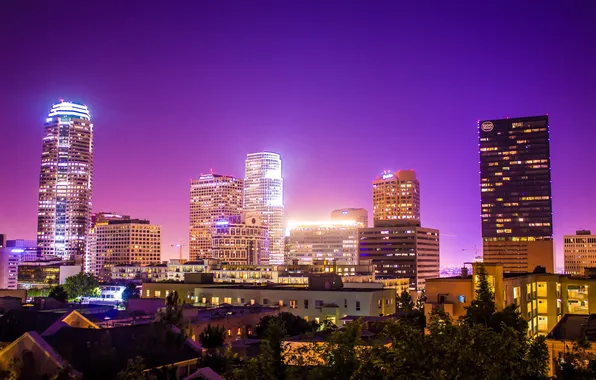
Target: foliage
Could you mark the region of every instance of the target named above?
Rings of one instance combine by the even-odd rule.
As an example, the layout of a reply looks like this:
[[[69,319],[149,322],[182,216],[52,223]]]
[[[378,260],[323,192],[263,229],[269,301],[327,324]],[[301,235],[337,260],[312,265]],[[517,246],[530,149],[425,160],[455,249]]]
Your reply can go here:
[[[424,291],[420,294],[415,303],[408,290],[404,290],[401,294],[396,297],[396,303],[397,309],[403,313],[402,320],[421,329],[425,328],[426,320],[424,313],[424,303],[426,299]]]
[[[555,369],[556,379],[571,380],[569,379],[577,380],[592,379],[596,378],[596,356],[588,351],[591,347],[591,344],[585,336],[574,342],[571,348],[566,345],[565,346],[564,352],[559,354],[558,361],[559,365]]]
[[[220,326],[211,326],[209,323],[204,330],[199,334],[199,341],[203,347],[209,349],[213,349],[217,348],[222,347],[225,341],[225,331],[224,327]]]
[[[396,297],[397,308],[401,311],[408,313],[414,310],[414,302],[408,290],[404,290],[401,294]]]
[[[143,372],[145,368],[144,358],[138,356],[133,359],[128,360],[126,368],[121,371],[117,374],[117,380],[146,380]]]
[[[67,277],[64,286],[64,290],[68,293],[69,299],[73,300],[75,299],[79,299],[82,297],[93,297],[99,295],[99,288],[98,290],[99,283],[97,279],[93,274],[81,272],[73,276]]]
[[[274,321],[278,321],[286,333],[290,336],[294,336],[301,335],[308,332],[316,331],[319,327],[315,321],[309,322],[301,317],[288,312],[283,312],[275,316],[266,316],[261,319],[255,330],[256,336],[261,338],[265,336],[266,331],[269,325]]]
[[[33,298],[38,297],[47,297],[49,294],[51,289],[49,288],[32,288],[27,290],[27,297]]]
[[[123,291],[122,294],[122,300],[126,303],[127,303],[129,299],[133,299],[140,298],[140,292],[137,287],[134,283],[129,283]]]
[[[68,294],[62,285],[58,285],[51,288],[49,293],[48,296],[49,297],[53,298],[61,302],[67,302],[68,298]]]
[[[175,326],[182,329],[183,319],[183,305],[181,302],[177,291],[173,291],[166,297],[166,301],[165,310],[159,313],[159,318],[161,322],[167,325],[171,326]]]

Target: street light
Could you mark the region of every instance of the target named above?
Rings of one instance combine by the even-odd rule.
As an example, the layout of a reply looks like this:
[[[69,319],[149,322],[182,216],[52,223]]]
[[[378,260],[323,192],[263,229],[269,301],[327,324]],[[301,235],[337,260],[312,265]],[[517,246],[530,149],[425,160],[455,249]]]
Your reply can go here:
[[[183,255],[182,253],[184,245],[179,243],[177,244],[171,244],[170,247],[174,247],[179,249],[179,257],[182,262]]]

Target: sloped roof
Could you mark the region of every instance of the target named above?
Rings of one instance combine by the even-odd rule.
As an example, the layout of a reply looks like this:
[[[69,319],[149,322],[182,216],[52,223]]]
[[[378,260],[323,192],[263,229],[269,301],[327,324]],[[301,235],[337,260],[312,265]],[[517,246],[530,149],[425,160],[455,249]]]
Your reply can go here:
[[[53,335],[44,337],[46,341],[66,360],[78,371],[87,374],[93,374],[92,378],[114,378],[118,372],[126,367],[128,360],[140,356],[144,358],[147,369],[199,358],[200,353],[196,351],[188,344],[165,326],[158,323],[145,324],[105,329],[84,329],[65,327],[61,329]]]
[[[49,312],[24,309],[17,310],[10,310],[0,318],[0,342],[11,342],[17,339],[25,333],[30,331],[34,331],[40,334],[65,315],[63,312]]]

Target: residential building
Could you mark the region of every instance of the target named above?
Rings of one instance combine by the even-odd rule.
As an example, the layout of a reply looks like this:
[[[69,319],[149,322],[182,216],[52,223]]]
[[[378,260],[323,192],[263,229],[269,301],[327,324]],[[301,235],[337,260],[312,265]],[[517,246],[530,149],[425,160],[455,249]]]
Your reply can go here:
[[[87,106],[71,102],[61,101],[52,106],[45,123],[41,160],[38,213],[37,244],[42,255],[55,255],[65,259],[70,259],[76,256],[82,257],[86,251],[87,234],[91,225],[91,217],[93,182],[93,126]]]
[[[400,170],[396,172],[386,171],[380,176],[373,181],[373,218],[375,227],[388,226],[420,226],[421,221],[420,212],[420,184],[417,178],[414,170]]]
[[[565,314],[579,314],[586,315],[596,313],[596,291],[591,291],[596,285],[596,278],[591,272],[589,276],[584,277],[547,273],[539,271],[522,273],[505,272],[503,264],[484,263],[488,277],[489,284],[495,295],[495,303],[498,310],[502,310],[505,306],[513,304],[517,307],[517,311],[529,322],[529,335],[548,334]],[[478,276],[470,275],[466,268],[460,276],[430,279],[426,280],[427,312],[433,307],[440,307],[455,319],[465,314],[465,307],[470,305],[474,297],[474,290],[477,286]],[[481,263],[471,263],[475,274],[476,268]]]
[[[289,252],[288,261],[292,261],[302,265],[308,265],[321,260],[347,265],[357,265],[359,260],[358,247],[358,229],[365,226],[362,223],[351,220],[337,220],[333,221],[301,222],[292,223],[288,226],[290,231],[289,244]]]
[[[160,263],[161,257],[161,226],[150,224],[149,220],[131,219],[113,219],[104,223],[95,225],[93,232],[93,250],[90,255],[95,260],[89,266],[101,281],[109,281],[112,267],[119,264],[136,265],[144,265]]]
[[[578,230],[575,235],[564,235],[564,270],[566,274],[577,275],[584,275],[584,268],[596,268],[596,235],[591,234],[591,230]]]
[[[281,285],[259,286],[229,284],[155,283],[148,283],[143,285],[142,298],[148,298],[157,297],[164,298],[173,291],[177,291],[181,298],[193,301],[195,305],[215,307],[222,304],[237,305],[261,305],[270,306],[277,305],[287,307],[289,312],[309,320],[315,320],[319,322],[329,319],[337,324],[344,315],[364,316],[387,315],[395,313],[395,289],[388,289],[380,287],[344,287],[340,277],[336,275],[311,275],[307,286],[287,286]]]
[[[502,263],[506,272],[524,272],[533,271],[536,266],[544,266],[549,273],[554,272],[554,259],[551,184],[551,169],[548,116],[541,116],[479,121],[480,180],[483,248],[483,258],[485,263]]]
[[[219,221],[232,222],[239,222],[243,203],[243,180],[230,176],[215,174],[203,174],[197,179],[190,180],[190,225],[189,248],[189,260],[196,260],[212,257],[212,227]]]
[[[430,278],[440,277],[439,240],[439,230],[414,226],[402,226],[400,227],[382,227],[364,228],[359,230],[359,250],[360,260],[366,259],[371,261],[375,268],[375,273],[378,278],[391,277],[410,277],[410,290],[424,290],[425,281]]]
[[[336,221],[354,221],[362,224],[362,227],[368,227],[368,210],[361,208],[345,208],[341,209],[337,209],[332,211],[331,216],[331,220]]]
[[[247,214],[259,216],[264,226],[268,228],[269,248],[270,254],[269,263],[273,265],[283,265],[285,260],[284,249],[285,226],[283,194],[282,162],[279,154],[270,152],[248,153],[245,163],[244,202],[243,210]]]
[[[545,342],[548,348],[549,356],[549,372],[548,376],[552,377],[556,375],[555,370],[561,363],[561,356],[567,353],[573,346],[578,341],[586,339],[592,346],[583,348],[586,354],[596,355],[596,314],[585,315],[567,314],[562,318],[547,336]]]
[[[267,264],[269,261],[269,248],[268,229],[263,224],[259,215],[246,215],[242,214],[241,220],[237,222],[233,220],[219,220],[211,227],[212,249],[211,257],[231,264],[244,265],[252,265]]]
[[[168,264],[156,263],[154,264],[116,264],[110,268],[111,273],[109,278],[112,283],[130,282],[143,283],[153,281],[163,281],[168,280]]]
[[[184,281],[184,273],[198,273],[209,272],[213,269],[220,268],[220,261],[215,259],[202,259],[193,261],[185,260],[171,259],[167,265],[167,270],[168,280]]]
[[[15,248],[0,248],[0,289],[17,289],[18,266],[20,259],[21,249]]]

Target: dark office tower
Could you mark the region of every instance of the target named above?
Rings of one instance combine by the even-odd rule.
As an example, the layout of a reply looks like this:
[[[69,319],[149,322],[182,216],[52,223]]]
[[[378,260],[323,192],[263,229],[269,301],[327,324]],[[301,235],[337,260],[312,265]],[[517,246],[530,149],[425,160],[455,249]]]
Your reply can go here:
[[[548,116],[539,116],[496,120],[479,121],[479,135],[483,253],[484,261],[488,263],[503,263],[505,271],[514,272],[532,271],[537,266],[545,266],[548,272],[554,272],[554,262],[550,165]]]

